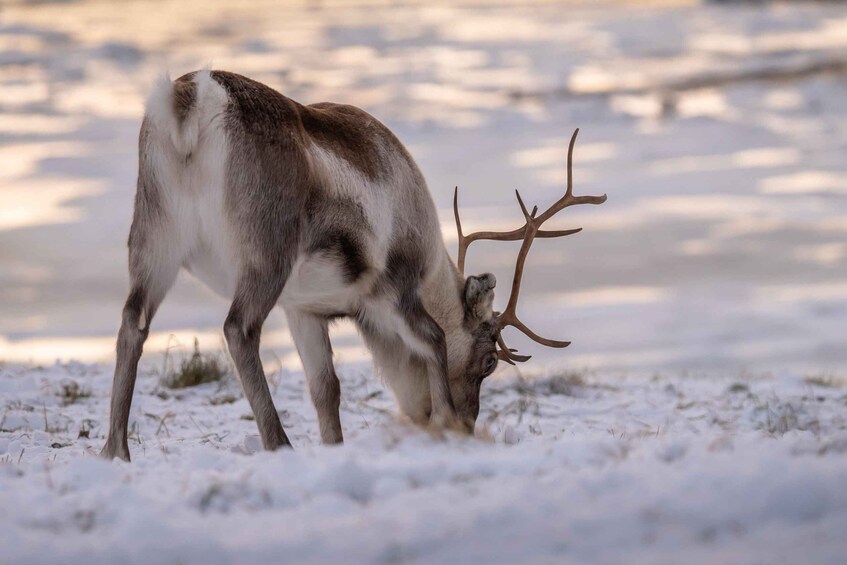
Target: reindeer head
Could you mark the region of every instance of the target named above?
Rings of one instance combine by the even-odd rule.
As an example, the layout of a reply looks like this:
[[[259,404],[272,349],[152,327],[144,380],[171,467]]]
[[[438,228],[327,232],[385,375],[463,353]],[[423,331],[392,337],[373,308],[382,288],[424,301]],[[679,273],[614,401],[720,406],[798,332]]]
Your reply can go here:
[[[459,418],[471,428],[478,415],[480,386],[483,379],[495,370],[499,360],[512,364],[529,360],[530,356],[520,354],[506,345],[501,332],[508,326],[514,327],[536,342],[549,347],[566,348],[571,342],[548,339],[536,334],[518,318],[516,310],[526,258],[535,238],[554,238],[575,234],[583,228],[547,231],[540,229],[543,224],[563,209],[574,205],[589,204],[599,205],[606,201],[606,196],[573,196],[572,157],[578,128],[570,140],[567,162],[567,186],[565,194],[549,208],[539,215],[537,205],[529,212],[517,190],[516,196],[525,220],[523,227],[507,232],[476,232],[465,235],[462,230],[458,207],[458,188],[454,193],[454,211],[459,241],[457,268],[464,277],[464,265],[468,247],[473,241],[482,240],[513,241],[523,240],[516,262],[510,295],[505,309],[502,313],[494,312],[492,306],[496,281],[492,274],[466,277],[462,299],[465,311],[464,318],[464,348],[470,348],[465,357],[464,367],[454,367],[450,376],[451,391]]]

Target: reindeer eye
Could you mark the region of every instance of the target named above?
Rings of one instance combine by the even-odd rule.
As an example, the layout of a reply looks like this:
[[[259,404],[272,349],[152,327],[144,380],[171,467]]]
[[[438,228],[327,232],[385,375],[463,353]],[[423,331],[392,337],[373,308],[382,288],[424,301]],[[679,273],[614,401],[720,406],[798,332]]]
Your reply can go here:
[[[482,376],[485,377],[491,374],[495,369],[498,363],[498,356],[495,354],[489,354],[484,361],[483,368]]]

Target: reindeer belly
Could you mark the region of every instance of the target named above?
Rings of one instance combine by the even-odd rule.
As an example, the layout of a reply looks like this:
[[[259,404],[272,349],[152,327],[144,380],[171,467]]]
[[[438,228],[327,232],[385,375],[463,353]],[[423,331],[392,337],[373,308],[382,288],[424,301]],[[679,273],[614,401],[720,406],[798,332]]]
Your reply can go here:
[[[206,244],[193,252],[183,265],[186,270],[220,296],[230,299],[234,297],[236,282],[235,276],[238,271],[232,260],[224,250],[214,248]]]

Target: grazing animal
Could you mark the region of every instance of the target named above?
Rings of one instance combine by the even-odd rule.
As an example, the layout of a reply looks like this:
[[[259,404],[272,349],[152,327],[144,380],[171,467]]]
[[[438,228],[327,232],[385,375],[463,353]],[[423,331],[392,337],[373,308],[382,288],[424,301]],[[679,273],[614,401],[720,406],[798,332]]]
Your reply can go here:
[[[499,330],[511,324],[539,342],[560,348],[568,344],[537,337],[516,318],[515,309],[525,255],[535,237],[552,237],[577,231],[543,232],[538,227],[561,208],[578,203],[600,204],[606,197],[573,197],[570,192],[540,217],[520,205],[527,220],[523,228],[503,234],[488,232],[460,236],[459,269],[450,258],[444,244],[435,207],[422,174],[403,145],[382,123],[358,108],[328,102],[304,106],[255,81],[227,71],[199,71],[159,82],[148,102],[139,137],[139,167],[134,213],[129,239],[129,291],[118,336],[108,437],[101,455],[129,460],[127,428],[138,362],[154,316],[182,266],[232,303],[223,327],[227,344],[266,450],[290,445],[269,392],[258,351],[263,322],[275,304],[282,306],[303,365],[324,443],[341,443],[340,385],[333,366],[328,324],[333,318],[348,317],[355,322],[403,413],[417,424],[472,431],[479,411],[480,385],[502,359],[509,362],[528,360],[504,346]],[[462,272],[466,248],[475,239],[523,240],[511,298],[502,316],[492,311],[494,275],[464,276]]]

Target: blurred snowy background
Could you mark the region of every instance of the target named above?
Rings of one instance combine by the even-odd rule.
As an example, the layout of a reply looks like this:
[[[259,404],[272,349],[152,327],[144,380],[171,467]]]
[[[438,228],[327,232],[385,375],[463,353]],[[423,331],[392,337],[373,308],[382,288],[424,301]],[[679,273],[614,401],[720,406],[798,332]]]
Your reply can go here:
[[[847,548],[847,139],[847,3],[525,2],[14,1],[2,1],[0,14],[0,563],[626,563],[843,563]],[[601,208],[568,210],[555,226],[586,228],[567,240],[537,242],[530,257],[521,317],[542,334],[574,341],[566,351],[545,350],[511,334],[509,342],[536,357],[519,370],[503,367],[483,385],[476,437],[434,437],[395,419],[394,400],[371,373],[365,351],[349,325],[335,328],[345,446],[320,446],[317,423],[281,312],[273,312],[263,337],[270,390],[296,451],[261,452],[253,415],[233,375],[181,389],[169,378],[195,337],[225,365],[220,330],[228,305],[188,276],[181,277],[155,319],[130,417],[131,465],[96,458],[106,433],[115,334],[127,288],[126,247],[136,175],[136,138],[146,93],[162,71],[174,76],[208,65],[249,75],[304,103],[328,100],[360,105],[388,124],[409,147],[428,179],[451,251],[456,248],[450,199],[458,184],[466,229],[512,227],[522,222],[512,191],[543,208],[563,191],[566,144],[574,127],[582,128],[575,155],[576,192],[610,196]],[[502,306],[518,245],[482,242],[470,250],[468,271],[497,273]]]
[[[574,340],[565,352],[545,351],[516,335],[509,342],[547,364],[637,372],[753,370],[838,371],[847,363],[847,8],[841,3],[545,2],[313,2],[101,1],[34,2],[7,0],[0,4],[0,360],[50,362],[56,359],[109,362],[127,285],[126,246],[136,175],[136,138],[146,92],[162,71],[174,76],[207,65],[249,75],[304,103],[327,100],[357,104],[390,125],[419,161],[441,213],[449,248],[456,249],[451,207],[452,188],[458,184],[467,228],[518,226],[522,218],[513,197],[518,187],[529,201],[546,207],[563,188],[566,141],[575,127],[582,128],[575,155],[576,191],[608,194],[610,200],[597,210],[570,209],[557,224],[586,228],[578,237],[537,244],[530,259],[522,317],[542,334]],[[156,317],[148,352],[178,344],[188,348],[196,334],[205,349],[218,350],[227,303],[183,275]],[[468,271],[497,273],[504,298],[517,246],[484,242],[471,249]],[[299,366],[281,312],[274,312],[264,337],[265,357],[291,367]],[[341,325],[334,334],[340,361],[357,362],[367,357],[352,327]]]

